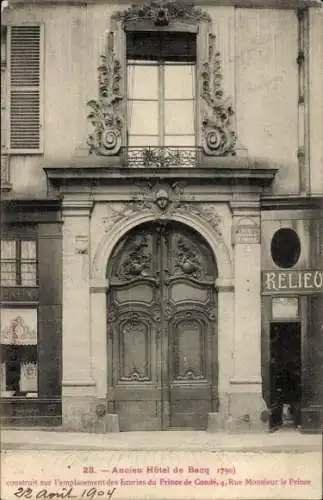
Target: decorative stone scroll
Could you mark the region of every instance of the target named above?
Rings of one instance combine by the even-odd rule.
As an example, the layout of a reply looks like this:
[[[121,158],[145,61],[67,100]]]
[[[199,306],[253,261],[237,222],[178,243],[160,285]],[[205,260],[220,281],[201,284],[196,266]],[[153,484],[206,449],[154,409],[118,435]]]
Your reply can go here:
[[[112,17],[113,20],[122,22],[123,24],[134,21],[151,21],[156,26],[166,26],[174,20],[177,22],[190,22],[197,23],[203,21],[211,22],[209,14],[191,4],[169,1],[153,1],[148,4],[134,5],[124,11],[117,11]]]
[[[101,64],[98,68],[98,78],[99,96],[97,100],[89,100],[88,105],[91,109],[88,118],[95,128],[94,133],[89,135],[88,144],[90,147],[90,153],[94,152],[99,155],[109,156],[118,154],[120,150],[122,141],[121,136],[122,128],[124,120],[121,107],[122,105],[121,84],[121,65],[113,50],[113,33],[109,35],[108,49],[106,55],[101,56]]]
[[[233,129],[232,117],[234,113],[230,100],[224,96],[221,84],[222,74],[221,76],[220,53],[216,51],[215,35],[209,34],[209,54],[208,61],[203,64],[201,78],[202,117],[203,149],[205,154],[213,156],[232,156],[236,154],[234,149],[236,141],[236,135]]]

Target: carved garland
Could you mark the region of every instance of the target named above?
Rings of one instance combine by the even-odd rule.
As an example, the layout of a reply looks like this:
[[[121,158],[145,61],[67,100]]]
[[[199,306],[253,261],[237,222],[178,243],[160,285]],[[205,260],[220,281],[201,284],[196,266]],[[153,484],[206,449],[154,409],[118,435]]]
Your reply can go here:
[[[87,105],[93,110],[89,113],[88,117],[95,128],[94,133],[89,136],[88,143],[90,147],[90,153],[94,152],[98,155],[115,155],[119,153],[121,146],[121,134],[124,120],[122,114],[122,101],[123,97],[121,94],[121,65],[114,53],[112,47],[107,51],[107,55],[101,56],[101,64],[98,69],[98,76],[99,96],[98,100],[90,100]]]
[[[197,23],[203,21],[211,22],[211,20],[209,15],[193,5],[177,3],[172,1],[153,1],[149,4],[135,5],[124,11],[119,11],[112,16],[112,19],[124,23],[141,20],[152,21],[155,26],[167,26],[172,20]]]
[[[234,149],[236,141],[236,135],[233,129],[233,124],[232,117],[234,113],[230,100],[224,97],[224,93],[221,86],[221,76],[220,53],[216,51],[215,40],[215,35],[209,34],[209,58],[208,62],[204,63],[202,71],[202,82],[201,95],[204,105],[202,126],[203,134],[203,149],[206,154],[216,156],[226,156],[235,155]]]
[[[176,211],[182,213],[195,215],[205,220],[212,226],[216,233],[220,236],[222,235],[221,228],[221,218],[214,207],[208,204],[198,203],[189,203],[185,202],[183,203],[179,203],[176,207]]]
[[[152,210],[154,206],[158,205],[159,209],[167,215],[171,215],[175,212],[194,215],[204,220],[210,224],[219,237],[222,237],[221,221],[221,217],[217,212],[215,207],[206,203],[192,203],[177,201],[173,202],[167,198],[167,205],[164,209],[164,206],[160,207],[158,203],[158,198],[156,201],[149,199],[144,199],[140,200],[136,199],[129,203],[123,203],[116,211],[112,206],[110,216],[103,218],[106,233],[110,231],[113,225],[143,210]],[[154,215],[158,216],[158,212]]]

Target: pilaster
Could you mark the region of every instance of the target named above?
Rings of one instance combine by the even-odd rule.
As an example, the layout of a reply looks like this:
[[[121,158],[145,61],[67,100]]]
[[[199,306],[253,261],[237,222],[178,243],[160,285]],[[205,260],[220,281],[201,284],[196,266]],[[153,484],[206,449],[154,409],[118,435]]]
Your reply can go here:
[[[67,198],[63,200],[62,206],[63,214],[63,342],[63,379],[62,384],[63,406],[63,425],[75,429],[84,428],[86,416],[89,412],[89,405],[95,389],[95,383],[92,377],[90,325],[90,279],[89,266],[90,256],[89,237],[92,203],[88,198],[80,199]]]
[[[108,350],[107,337],[107,294],[108,286],[102,283],[101,286],[91,286],[91,333],[92,355],[92,371],[96,386],[96,396],[103,399],[106,398],[108,388],[107,385],[108,376],[107,355]]]
[[[218,318],[218,358],[219,362],[218,377],[218,382],[219,394],[225,394],[229,392],[230,386],[230,379],[233,368],[232,364],[233,360],[232,354],[233,350],[233,339],[234,323],[233,319],[234,307],[234,288],[232,279],[228,280],[219,279],[216,281],[216,285],[218,296],[218,309],[219,313]]]
[[[234,429],[254,430],[263,427],[261,419],[261,412],[266,408],[261,395],[262,388],[261,369],[261,325],[260,260],[261,256],[260,239],[260,206],[258,200],[249,200],[245,201],[235,201],[230,204],[233,213],[232,242],[234,246],[234,267],[235,271],[234,282],[235,293],[234,308],[233,370],[233,375],[230,381],[229,414],[231,425]]]
[[[227,427],[227,423],[229,411],[228,402],[229,404],[230,383],[230,379],[233,369],[234,314],[234,287],[232,279],[217,279],[216,284],[218,299],[218,329],[217,333],[218,337],[218,383],[219,405],[219,414],[215,422],[215,431],[221,431]],[[212,424],[209,422],[208,430],[212,431]]]

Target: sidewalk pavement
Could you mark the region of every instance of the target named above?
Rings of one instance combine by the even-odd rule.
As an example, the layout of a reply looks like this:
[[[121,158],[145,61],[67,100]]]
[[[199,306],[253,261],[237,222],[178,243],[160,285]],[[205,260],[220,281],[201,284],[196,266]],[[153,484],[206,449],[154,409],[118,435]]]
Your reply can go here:
[[[295,430],[281,430],[274,433],[244,434],[212,433],[204,431],[167,431],[127,432],[100,434],[88,433],[65,432],[59,429],[55,430],[38,430],[26,428],[22,429],[1,429],[1,450],[77,450],[144,451],[223,452],[265,452],[270,453],[285,452],[306,453],[304,452],[322,451],[322,436],[318,434],[303,434]]]

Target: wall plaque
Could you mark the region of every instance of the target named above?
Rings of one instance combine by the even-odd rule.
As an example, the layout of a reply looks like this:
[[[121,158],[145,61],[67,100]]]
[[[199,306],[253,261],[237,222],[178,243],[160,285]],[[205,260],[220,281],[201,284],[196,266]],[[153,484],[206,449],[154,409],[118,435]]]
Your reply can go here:
[[[233,244],[260,244],[260,226],[253,224],[238,224],[233,227],[233,232],[232,236]]]
[[[262,283],[262,293],[266,295],[291,293],[295,294],[306,294],[323,293],[323,270],[271,270],[269,271],[262,271],[261,281]]]

